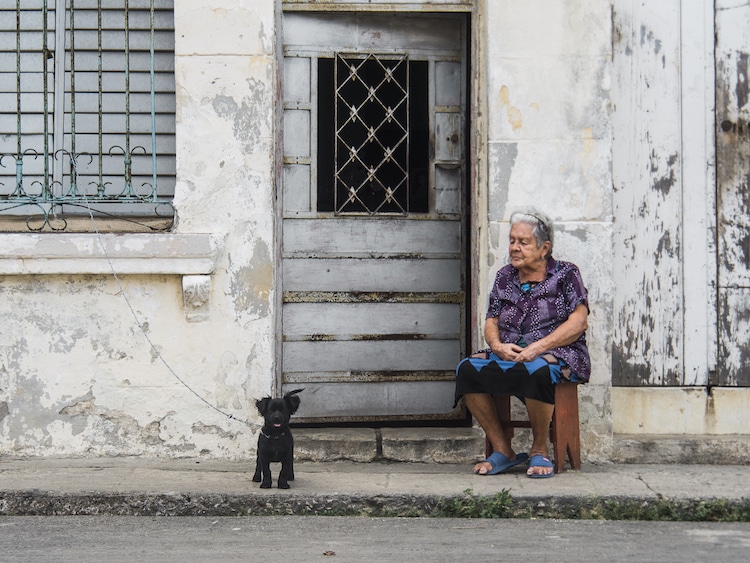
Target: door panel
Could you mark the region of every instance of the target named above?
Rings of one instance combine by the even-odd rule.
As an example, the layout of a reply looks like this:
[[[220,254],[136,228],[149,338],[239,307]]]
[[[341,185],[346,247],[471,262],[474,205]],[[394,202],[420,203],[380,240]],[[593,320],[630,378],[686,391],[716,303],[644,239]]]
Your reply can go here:
[[[465,410],[453,407],[454,368],[466,351],[464,173],[466,69],[464,16],[455,15],[418,15],[285,13],[284,18],[284,150],[282,248],[282,389],[306,388],[297,420],[315,422],[464,419]]]
[[[750,386],[750,264],[750,33],[750,5],[727,0],[716,0],[716,70],[717,176],[719,292],[718,298],[719,352],[717,379],[712,384],[724,386]]]

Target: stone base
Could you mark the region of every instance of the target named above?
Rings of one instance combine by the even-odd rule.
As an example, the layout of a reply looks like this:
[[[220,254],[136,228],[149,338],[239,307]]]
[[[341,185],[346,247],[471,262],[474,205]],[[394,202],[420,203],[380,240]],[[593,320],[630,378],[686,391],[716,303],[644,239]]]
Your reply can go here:
[[[750,435],[631,435],[615,434],[612,461],[618,463],[646,464],[651,463],[694,464],[709,464],[726,465],[750,463]]]
[[[390,428],[376,429],[368,428],[312,429],[308,428],[294,429],[295,449],[295,458],[301,461],[329,461],[346,460],[360,462],[385,461],[437,463],[465,463],[484,458],[484,435],[478,428],[428,428]]]

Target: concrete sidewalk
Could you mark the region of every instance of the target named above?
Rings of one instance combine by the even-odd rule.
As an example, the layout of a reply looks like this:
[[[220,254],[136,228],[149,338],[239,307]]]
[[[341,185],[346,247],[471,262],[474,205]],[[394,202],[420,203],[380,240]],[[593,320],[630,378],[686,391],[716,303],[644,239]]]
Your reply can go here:
[[[567,471],[550,479],[534,480],[526,477],[524,464],[507,474],[491,476],[474,476],[470,464],[361,463],[351,462],[299,462],[295,465],[296,479],[289,490],[261,489],[252,480],[254,462],[233,462],[195,459],[157,460],[138,458],[106,459],[0,459],[0,515],[49,514],[237,515],[258,514],[320,514],[427,515],[447,499],[492,497],[505,489],[511,496],[514,510],[533,511],[535,516],[560,517],[609,501],[634,504],[672,502],[687,506],[719,500],[748,509],[750,505],[750,468],[738,465],[585,465],[581,471]],[[280,464],[273,464],[274,488]]]

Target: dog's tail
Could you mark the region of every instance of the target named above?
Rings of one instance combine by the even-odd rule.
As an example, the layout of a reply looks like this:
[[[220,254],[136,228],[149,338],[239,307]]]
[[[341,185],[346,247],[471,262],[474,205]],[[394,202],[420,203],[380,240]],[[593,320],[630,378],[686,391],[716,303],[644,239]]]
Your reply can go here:
[[[285,396],[286,397],[290,397],[304,391],[304,388],[300,388],[300,389],[293,390],[286,393]]]

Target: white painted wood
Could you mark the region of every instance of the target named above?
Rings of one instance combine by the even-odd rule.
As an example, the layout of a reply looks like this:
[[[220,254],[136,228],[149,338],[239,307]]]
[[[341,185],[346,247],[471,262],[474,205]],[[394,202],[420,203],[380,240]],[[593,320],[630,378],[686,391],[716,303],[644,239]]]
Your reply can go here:
[[[461,259],[396,260],[378,259],[283,259],[284,291],[363,291],[434,292],[459,292],[461,288]]]
[[[440,163],[460,164],[462,156],[463,138],[462,117],[460,113],[452,113],[438,112],[435,116],[435,160]]]
[[[318,52],[373,52],[407,51],[416,56],[425,53],[454,56],[463,34],[461,22],[455,18],[434,14],[407,15],[403,14],[319,13],[286,13],[284,19],[283,40],[287,50]]]
[[[733,0],[717,0],[716,5],[716,116],[718,221],[719,303],[719,362],[715,384],[725,386],[750,386],[750,259],[750,210],[747,205],[750,200],[750,4]]]
[[[447,62],[437,61],[435,64],[435,82],[436,86],[435,97],[435,104],[438,106],[454,106],[459,107],[464,104],[462,98],[463,90],[462,70],[460,62]]]
[[[288,157],[310,157],[310,141],[311,137],[310,112],[305,110],[287,110],[284,111],[284,155]]]
[[[421,415],[442,415],[453,412],[453,393],[455,385],[453,381],[427,382],[413,382],[339,383],[335,385],[310,383],[301,384],[291,383],[283,385],[283,393],[301,387],[305,389],[299,410],[295,418],[320,417],[324,412],[327,419],[344,419],[368,417],[404,417],[417,418]],[[455,412],[454,417],[462,416],[461,412]]]
[[[285,213],[300,212],[307,212],[311,211],[310,190],[310,166],[303,164],[285,164],[283,171],[283,207]]]
[[[297,254],[319,256],[331,255],[344,256],[367,255],[409,254],[422,256],[433,255],[460,255],[461,225],[459,221],[440,221],[400,220],[385,218],[369,218],[365,217],[349,218],[339,218],[312,221],[305,219],[288,219],[284,220],[283,245],[284,256],[293,256]]]
[[[282,382],[286,385],[316,383],[315,394],[327,398],[299,415],[310,418],[417,416],[439,414],[444,418],[455,418],[451,392],[445,394],[445,377],[451,379],[465,342],[464,304],[452,301],[464,299],[464,246],[462,233],[463,115],[466,70],[463,61],[465,19],[456,16],[419,14],[325,13],[284,13],[283,21],[285,60],[310,59],[310,66],[293,63],[306,79],[293,78],[289,97],[285,90],[284,163],[284,209],[282,232]],[[339,215],[317,212],[318,170],[317,138],[319,93],[317,59],[339,53],[385,55],[392,53],[428,62],[428,107],[430,139],[429,208],[418,215]],[[388,294],[388,303],[368,302],[376,294]],[[310,123],[296,117],[309,107]],[[309,76],[310,104],[303,99]],[[339,302],[335,295],[342,295],[359,302]],[[409,401],[403,405],[394,394],[396,390]],[[309,153],[302,149],[303,138],[309,139]],[[310,177],[306,183],[300,178],[306,171]],[[309,196],[302,193],[306,184]]]
[[[619,157],[613,159],[614,215],[617,219],[614,226],[615,271],[619,272],[614,298],[613,383],[631,385],[676,385],[682,382],[683,329],[682,324],[683,291],[681,233],[682,218],[679,211],[682,207],[681,133],[679,103],[681,90],[680,73],[680,0],[666,0],[659,3],[623,0],[615,2],[614,23],[615,27],[613,105],[613,152]]]
[[[288,57],[284,59],[284,102],[308,103],[311,101],[310,66],[311,62],[309,57]]]
[[[402,371],[409,372],[427,370],[454,370],[461,358],[458,341],[423,340],[419,341],[392,340],[382,341],[285,342],[283,346],[284,360],[284,367],[288,380],[293,381],[293,372],[324,371],[336,372],[359,371]]]
[[[683,195],[682,205],[684,261],[683,265],[684,287],[684,337],[683,354],[684,370],[683,385],[708,385],[710,372],[716,369],[717,350],[716,331],[716,285],[715,186],[714,109],[714,12],[712,3],[701,0],[682,0],[681,13],[681,113],[682,147],[681,162],[683,173],[682,187]]]
[[[308,338],[312,335],[324,335],[330,337],[351,339],[355,335],[387,335],[420,334],[437,338],[458,337],[458,329],[461,325],[459,304],[387,303],[346,303],[338,304],[335,315],[330,314],[331,306],[326,303],[287,303],[283,309],[283,319],[284,335],[286,340]]]
[[[462,184],[463,186],[461,168],[444,168],[440,166],[435,166],[435,207],[437,213],[452,214],[460,213],[461,208]]]

